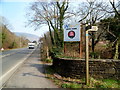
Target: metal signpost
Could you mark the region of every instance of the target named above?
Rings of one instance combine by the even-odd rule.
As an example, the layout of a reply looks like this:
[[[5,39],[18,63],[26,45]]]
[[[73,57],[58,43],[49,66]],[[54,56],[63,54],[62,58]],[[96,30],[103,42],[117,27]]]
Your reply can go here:
[[[86,68],[86,85],[89,85],[89,48],[88,41],[89,43],[88,38],[89,34],[87,33],[90,31],[97,31],[98,29],[98,27],[96,26],[92,26],[92,28],[87,30],[86,31],[85,41],[86,47],[85,54]]]

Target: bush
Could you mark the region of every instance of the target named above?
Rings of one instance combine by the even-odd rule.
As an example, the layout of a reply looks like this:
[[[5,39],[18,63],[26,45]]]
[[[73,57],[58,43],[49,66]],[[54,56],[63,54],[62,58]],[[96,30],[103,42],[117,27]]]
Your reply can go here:
[[[62,54],[63,50],[62,52],[63,49],[59,47],[59,48],[54,47],[48,52],[50,52],[50,56],[53,58],[57,56],[58,55],[62,55],[63,53]]]
[[[51,59],[45,59],[43,60],[47,63],[52,63],[54,61]]]
[[[90,55],[90,57],[96,59],[100,58],[100,53],[98,52],[91,52]]]

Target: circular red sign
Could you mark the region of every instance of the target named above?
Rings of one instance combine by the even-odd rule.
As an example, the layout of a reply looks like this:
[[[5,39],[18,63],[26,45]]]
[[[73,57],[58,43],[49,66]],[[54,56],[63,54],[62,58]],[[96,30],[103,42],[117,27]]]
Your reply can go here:
[[[75,37],[75,32],[73,31],[69,31],[68,33],[68,37],[73,38]]]

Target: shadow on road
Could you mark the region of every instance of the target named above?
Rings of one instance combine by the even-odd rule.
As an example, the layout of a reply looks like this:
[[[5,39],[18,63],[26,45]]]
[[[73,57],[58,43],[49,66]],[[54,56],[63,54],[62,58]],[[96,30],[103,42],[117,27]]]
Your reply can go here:
[[[27,63],[24,63],[25,67],[34,68],[38,69],[36,70],[39,71],[39,75],[38,73],[34,73],[31,71],[32,72],[22,73],[22,76],[30,76],[41,77],[45,77],[44,73],[45,75],[46,73],[46,68],[52,66],[47,64],[46,64],[41,61],[40,56],[40,51],[41,50],[37,49],[32,53],[34,54],[30,54],[32,55],[27,59]]]
[[[38,75],[32,74],[32,72],[28,73],[23,73],[22,76],[32,76],[39,77],[43,77],[44,79],[44,76],[40,75],[42,76]]]

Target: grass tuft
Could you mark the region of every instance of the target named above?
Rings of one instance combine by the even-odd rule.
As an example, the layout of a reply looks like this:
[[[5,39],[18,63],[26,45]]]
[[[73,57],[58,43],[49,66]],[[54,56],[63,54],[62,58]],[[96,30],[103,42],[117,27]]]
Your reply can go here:
[[[73,83],[65,83],[60,86],[63,88],[81,88],[83,86],[81,84]]]

